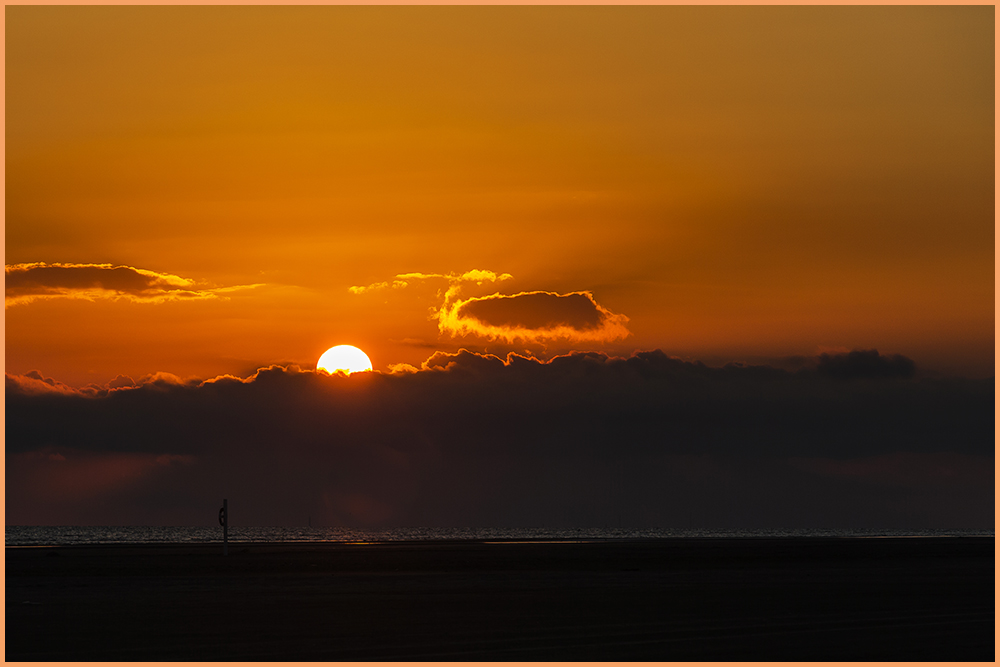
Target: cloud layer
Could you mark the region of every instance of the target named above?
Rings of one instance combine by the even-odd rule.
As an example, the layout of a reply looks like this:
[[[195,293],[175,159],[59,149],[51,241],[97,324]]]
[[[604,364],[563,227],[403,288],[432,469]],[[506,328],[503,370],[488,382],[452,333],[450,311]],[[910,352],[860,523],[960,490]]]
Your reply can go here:
[[[37,263],[5,265],[5,307],[29,303],[39,299],[68,298],[92,300],[99,299],[125,299],[136,302],[155,303],[171,300],[217,298],[221,293],[259,286],[251,285],[212,288],[196,285],[194,280],[170,274],[126,266],[116,266],[109,264]]]
[[[7,518],[14,523],[78,521],[202,523],[224,495],[239,509],[243,525],[301,525],[309,514],[320,524],[351,526],[602,526],[623,516],[630,525],[745,527],[989,527],[993,521],[993,381],[913,380],[874,371],[845,379],[810,370],[793,373],[765,366],[708,367],[673,359],[656,350],[621,359],[597,353],[573,353],[544,362],[511,353],[506,358],[463,352],[434,354],[421,368],[394,374],[370,373],[339,377],[275,365],[245,379],[225,376],[206,381],[186,381],[164,374],[139,379],[117,378],[105,386],[76,391],[40,375],[7,377]],[[78,496],[67,493],[67,480],[102,467],[112,470],[115,482],[103,491],[81,483]]]

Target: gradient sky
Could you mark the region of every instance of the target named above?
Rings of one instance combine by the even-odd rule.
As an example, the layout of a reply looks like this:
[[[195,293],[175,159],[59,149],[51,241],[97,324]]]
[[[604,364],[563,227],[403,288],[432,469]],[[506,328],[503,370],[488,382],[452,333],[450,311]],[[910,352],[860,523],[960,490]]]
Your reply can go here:
[[[503,293],[590,291],[602,306],[628,317],[630,334],[613,351],[659,348],[684,357],[723,361],[867,348],[909,355],[928,370],[993,374],[994,8],[982,7],[618,7],[302,7],[9,7],[7,12],[6,263],[106,263],[179,276],[209,288],[260,284],[213,299],[156,305],[55,300],[7,309],[6,361],[9,372],[37,369],[75,385],[161,371],[202,377],[251,371],[264,362],[313,363],[326,348],[345,341],[362,347],[382,371],[394,363],[417,364],[445,343],[485,349],[484,340],[444,338],[427,314],[442,283],[364,298],[348,290],[412,272],[448,274],[478,269],[511,274]]]
[[[271,365],[311,371],[323,350],[341,343],[362,347],[384,378],[425,373],[442,354],[519,355],[545,361],[574,352],[601,352],[606,360],[648,350],[714,367],[738,361],[793,372],[864,349],[913,365],[890,381],[986,379],[994,376],[994,7],[132,7],[12,6],[6,8],[6,243],[5,362],[9,396],[81,391],[92,403],[125,386],[199,382],[227,374],[244,381]],[[21,455],[65,456],[71,435],[15,444]],[[198,454],[166,449],[141,456],[189,456]],[[978,446],[957,456],[993,456]],[[57,509],[31,520],[57,520]]]

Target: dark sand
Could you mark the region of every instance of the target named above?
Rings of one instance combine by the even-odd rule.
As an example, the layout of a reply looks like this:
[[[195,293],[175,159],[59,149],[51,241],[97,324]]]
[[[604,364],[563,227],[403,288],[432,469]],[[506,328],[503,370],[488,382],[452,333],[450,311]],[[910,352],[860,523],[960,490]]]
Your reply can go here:
[[[69,660],[234,660],[238,661],[373,660],[663,660],[961,660],[994,661],[994,542],[993,538],[791,539],[687,539],[583,543],[426,543],[274,545],[231,544],[227,558],[219,545],[109,546],[6,549],[6,660]]]

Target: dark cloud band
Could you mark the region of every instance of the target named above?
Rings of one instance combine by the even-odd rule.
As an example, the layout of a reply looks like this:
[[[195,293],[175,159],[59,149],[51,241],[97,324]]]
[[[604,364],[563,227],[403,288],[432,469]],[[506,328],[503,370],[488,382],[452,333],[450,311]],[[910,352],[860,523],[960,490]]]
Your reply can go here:
[[[245,379],[225,376],[201,383],[163,375],[135,380],[119,377],[103,388],[73,390],[39,374],[7,377],[8,518],[29,502],[45,502],[41,491],[82,458],[91,471],[97,456],[122,466],[123,456],[142,455],[145,461],[183,461],[183,465],[135,465],[151,481],[134,487],[132,505],[195,506],[195,496],[211,495],[223,478],[242,499],[246,519],[291,521],[308,510],[337,525],[477,525],[536,521],[528,525],[594,525],[608,506],[643,513],[644,521],[672,522],[687,513],[677,503],[698,501],[723,518],[732,506],[756,514],[756,525],[781,525],[814,504],[826,519],[856,526],[886,521],[919,521],[923,506],[912,494],[948,504],[950,517],[992,516],[992,503],[976,510],[981,498],[992,497],[992,467],[979,474],[993,458],[993,381],[917,380],[880,372],[833,378],[820,368],[793,372],[765,366],[711,367],[677,360],[655,350],[623,359],[596,353],[572,353],[545,362],[512,354],[506,358],[463,352],[433,355],[419,370],[393,374],[370,373],[339,377],[275,365]],[[25,487],[18,466],[34,476],[37,493]],[[948,476],[935,471],[942,461],[953,467]],[[915,507],[896,516],[896,507]]]

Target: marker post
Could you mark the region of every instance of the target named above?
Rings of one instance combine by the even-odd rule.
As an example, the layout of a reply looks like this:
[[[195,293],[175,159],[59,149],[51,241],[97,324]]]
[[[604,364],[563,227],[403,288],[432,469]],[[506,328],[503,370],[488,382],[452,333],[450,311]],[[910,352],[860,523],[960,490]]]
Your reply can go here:
[[[225,557],[228,553],[228,500],[224,498],[222,507],[219,511],[219,522],[223,529],[223,553]]]

